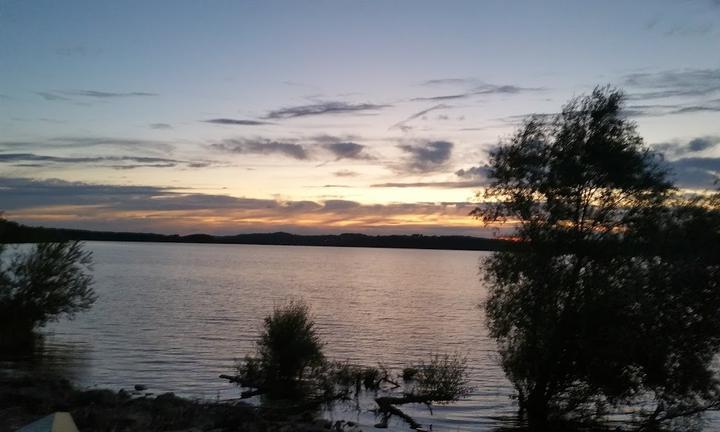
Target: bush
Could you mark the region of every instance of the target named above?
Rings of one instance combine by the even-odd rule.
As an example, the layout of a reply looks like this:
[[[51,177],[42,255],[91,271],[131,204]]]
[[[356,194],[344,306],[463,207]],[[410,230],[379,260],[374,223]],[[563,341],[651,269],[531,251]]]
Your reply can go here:
[[[315,407],[341,400],[347,401],[354,397],[357,404],[363,390],[391,396],[375,397],[379,414],[383,417],[379,427],[386,427],[391,416],[398,415],[412,427],[419,427],[418,423],[395,406],[410,403],[423,403],[429,407],[432,403],[444,404],[459,400],[470,393],[466,372],[465,360],[457,356],[433,356],[429,362],[403,369],[401,374],[406,382],[404,386],[395,380],[397,373],[383,366],[371,367],[326,360],[322,352],[323,345],[316,331],[314,322],[307,306],[301,302],[291,302],[284,306],[276,308],[271,315],[265,318],[263,330],[257,343],[257,356],[247,356],[238,366],[238,373],[235,377],[220,375],[225,379],[253,389],[242,393],[242,398],[265,394],[274,402],[300,402],[305,410],[309,406]]]
[[[422,363],[417,368],[412,368],[415,373],[413,379],[416,384],[414,391],[417,395],[425,397],[429,400],[439,403],[447,403],[458,400],[469,395],[471,388],[467,379],[466,368],[466,362],[464,358],[458,356],[440,355],[436,355],[431,358],[430,363]],[[410,369],[406,368],[404,372]]]
[[[0,337],[6,338],[10,336],[24,337],[37,328],[43,326],[48,322],[57,320],[63,316],[72,319],[76,313],[89,309],[96,300],[90,273],[92,262],[91,253],[83,249],[79,242],[64,242],[60,243],[39,243],[26,253],[17,253],[10,257],[5,256],[4,246],[0,245]]]
[[[240,381],[246,386],[268,389],[301,381],[309,369],[323,366],[324,356],[322,352],[323,345],[316,330],[315,323],[307,306],[303,302],[293,301],[285,305],[274,309],[273,313],[264,319],[264,326],[257,344],[257,357],[246,357],[244,362],[238,367]]]

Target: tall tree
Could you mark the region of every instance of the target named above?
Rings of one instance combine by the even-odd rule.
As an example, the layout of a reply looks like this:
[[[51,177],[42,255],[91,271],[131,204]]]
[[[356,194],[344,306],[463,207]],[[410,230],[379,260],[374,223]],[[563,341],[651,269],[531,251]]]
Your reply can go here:
[[[534,428],[543,430],[550,419],[571,416],[579,417],[642,399],[651,403],[653,410],[641,414],[651,420],[667,419],[712,405],[716,397],[716,382],[711,369],[712,356],[720,350],[720,324],[715,324],[720,305],[720,292],[717,285],[717,256],[703,239],[702,258],[692,262],[696,277],[686,284],[688,255],[677,253],[673,241],[689,247],[685,231],[715,230],[708,238],[720,239],[717,208],[708,201],[681,202],[668,178],[662,159],[645,147],[633,123],[623,115],[623,92],[606,87],[595,89],[591,95],[572,99],[554,118],[530,117],[509,141],[498,145],[490,154],[490,183],[474,215],[488,222],[505,221],[515,224],[519,248],[494,254],[483,263],[484,277],[490,289],[485,308],[490,333],[497,341],[504,370],[518,392],[520,407]]]

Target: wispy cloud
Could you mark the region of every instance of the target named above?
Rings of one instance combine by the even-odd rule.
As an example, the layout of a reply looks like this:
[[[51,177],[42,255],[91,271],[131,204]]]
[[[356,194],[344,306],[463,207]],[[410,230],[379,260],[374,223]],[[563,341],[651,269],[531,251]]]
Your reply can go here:
[[[476,188],[486,186],[488,181],[489,166],[475,166],[463,169],[459,169],[454,174],[463,180],[437,181],[405,182],[389,182],[373,184],[370,187],[377,188],[441,188],[445,189],[464,188]]]
[[[71,100],[78,97],[81,98],[108,99],[121,98],[158,96],[158,93],[144,92],[139,92],[135,91],[131,92],[115,92],[92,90],[57,90],[55,91],[46,91],[36,92],[36,94],[49,101],[64,101]]]
[[[482,95],[505,94],[514,94],[543,91],[543,88],[535,88],[523,87],[515,85],[505,85],[481,84],[466,91],[455,93],[440,95],[413,98],[412,101],[443,101],[461,99]]]
[[[703,13],[701,17],[684,16],[682,21],[677,21],[677,17],[661,16],[659,15],[654,17],[645,24],[645,29],[649,31],[656,32],[669,37],[701,37],[710,34],[714,29],[714,25],[713,20],[709,18],[707,13]],[[717,7],[719,3],[715,0],[702,0],[698,2],[693,2],[698,5],[707,6],[712,8]]]
[[[457,170],[455,173],[458,177],[466,179],[472,179],[486,181],[490,172],[490,168],[486,165],[479,165]]]
[[[66,136],[34,141],[0,141],[0,150],[14,150],[21,149],[22,151],[42,149],[66,149],[100,147],[106,147],[138,151],[168,153],[173,151],[174,145],[164,141],[129,138],[99,137],[78,137]]]
[[[55,93],[49,92],[35,92],[35,94],[39,96],[48,101],[65,101],[72,100],[69,98]]]
[[[669,114],[684,114],[688,113],[709,112],[720,112],[720,105],[692,105],[688,106],[685,106],[677,109]]]
[[[641,100],[674,97],[705,97],[712,93],[720,91],[720,69],[685,69],[681,70],[672,70],[653,72],[636,73],[625,75],[622,80],[623,85],[632,89],[629,93],[629,99]]]
[[[91,90],[71,90],[59,92],[66,95],[86,97],[97,98],[116,98],[137,97],[141,97],[158,96],[158,93],[144,92],[114,92]]]
[[[438,104],[425,109],[420,111],[413,114],[401,121],[394,124],[388,128],[388,130],[397,129],[406,130],[407,124],[408,123],[433,111],[443,109],[451,108],[451,106],[443,104]]]
[[[260,138],[252,139],[240,138],[242,139],[229,139],[225,140],[221,143],[211,144],[211,148],[221,151],[239,154],[261,154],[265,155],[274,154],[278,154],[299,160],[304,160],[309,159],[308,152],[303,145],[291,142],[286,142]]]
[[[102,156],[80,157],[66,157],[60,156],[40,155],[32,153],[0,153],[0,164],[11,164],[16,166],[31,167],[48,167],[60,165],[80,165],[87,164],[112,168],[119,169],[152,168],[170,168],[175,167],[198,168],[216,165],[220,164],[212,161],[190,161],[174,159],[153,157],[127,156]]]
[[[472,92],[464,92],[462,93],[457,93],[441,95],[436,96],[424,97],[416,97],[410,100],[414,101],[427,102],[425,101],[436,102],[454,100],[467,98],[473,94]]]
[[[675,180],[677,185],[681,187],[696,189],[710,189],[714,187],[716,182],[720,177],[720,158],[716,157],[701,158],[699,157],[690,157],[666,162],[671,171],[671,175]]]
[[[467,180],[463,181],[446,181],[424,182],[392,182],[373,184],[370,187],[377,188],[434,188],[451,189],[474,188],[480,187],[485,185],[484,181],[474,180]]]
[[[153,163],[162,162],[178,162],[174,160],[162,158],[140,157],[120,156],[94,157],[63,157],[42,155],[38,155],[30,153],[0,153],[0,162],[9,163],[7,162],[28,161],[41,161],[48,162],[71,163],[96,162],[112,160],[113,161],[121,161],[125,160],[137,162],[149,162]]]
[[[704,136],[702,137],[697,137],[687,141],[682,141],[676,140],[660,143],[654,145],[655,150],[659,151],[670,157],[676,157],[705,151],[720,146],[720,136]]]
[[[268,125],[273,123],[263,121],[243,119],[221,118],[213,118],[215,119],[203,120],[203,122],[222,125],[248,126]]]
[[[336,157],[336,160],[346,159],[365,160],[370,160],[375,158],[366,152],[366,146],[352,142],[337,142],[325,144],[322,146]]]
[[[172,129],[172,125],[171,125],[167,123],[151,123],[149,126],[151,129],[162,130]]]
[[[341,170],[333,172],[333,175],[337,177],[355,177],[359,175],[359,173],[354,171],[348,170]]]
[[[633,117],[654,117],[709,112],[720,112],[720,99],[686,103],[650,104],[637,104],[629,105],[625,111],[628,116]]]
[[[94,49],[89,48],[83,45],[73,45],[75,46],[70,46],[59,48],[55,51],[59,56],[68,57],[83,57],[91,55],[95,55],[99,54],[102,50],[96,48]]]
[[[427,80],[421,83],[421,85],[426,86],[443,86],[450,85],[454,86],[467,85],[478,84],[479,80],[475,78],[441,78],[439,79],[433,79]]]
[[[387,107],[390,105],[382,105],[367,103],[354,104],[345,102],[333,101],[314,104],[286,107],[271,111],[267,114],[265,118],[270,119],[288,119],[301,117],[325,115],[330,114],[344,114],[371,111],[376,111]]]
[[[446,141],[431,141],[426,143],[414,144],[404,144],[398,145],[399,149],[406,153],[408,157],[401,168],[406,171],[420,173],[435,171],[445,167],[451,156],[454,145],[450,142]]]
[[[664,36],[704,36],[710,34],[714,28],[714,25],[710,22],[705,22],[701,23],[696,23],[676,25],[671,26],[663,31]]]
[[[375,156],[369,153],[367,146],[349,140],[355,136],[342,136],[318,135],[302,139],[298,138],[276,139],[263,137],[226,139],[221,142],[213,144],[209,147],[219,151],[241,154],[280,155],[299,160],[324,160],[329,156],[336,161],[344,159],[349,160],[374,160]]]

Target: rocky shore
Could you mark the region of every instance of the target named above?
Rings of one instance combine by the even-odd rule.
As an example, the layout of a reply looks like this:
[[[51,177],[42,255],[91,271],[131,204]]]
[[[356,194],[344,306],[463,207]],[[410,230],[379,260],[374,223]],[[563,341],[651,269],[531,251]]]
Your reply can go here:
[[[0,374],[0,432],[10,432],[56,411],[69,411],[81,432],[91,431],[95,432],[156,431],[195,432],[203,431],[294,432],[328,431],[358,432],[359,428],[354,423],[341,421],[333,422],[320,418],[313,412],[300,412],[290,409],[274,409],[260,408],[241,402],[209,402],[190,400],[167,393],[155,396],[136,391],[86,390],[78,389],[66,380],[52,377]]]

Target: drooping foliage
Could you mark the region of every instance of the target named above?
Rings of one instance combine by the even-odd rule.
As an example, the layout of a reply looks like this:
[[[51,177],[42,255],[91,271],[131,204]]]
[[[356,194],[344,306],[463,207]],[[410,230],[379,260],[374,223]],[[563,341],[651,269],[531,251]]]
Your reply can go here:
[[[75,314],[91,307],[96,298],[92,285],[91,267],[92,263],[91,253],[84,250],[79,242],[64,242],[62,243],[38,243],[25,252],[9,253],[0,244],[0,335],[21,337],[50,321],[63,317],[73,318]]]
[[[530,118],[507,143],[501,143],[491,154],[489,166],[491,183],[483,196],[485,202],[472,213],[487,222],[504,221],[515,224],[519,248],[494,254],[482,264],[490,292],[485,307],[490,334],[497,340],[503,368],[517,390],[521,408],[536,429],[545,428],[550,419],[571,415],[577,418],[644,401],[654,408],[639,413],[647,424],[713,406],[719,393],[711,361],[720,348],[720,288],[718,284],[718,245],[720,241],[720,220],[716,199],[685,200],[673,189],[660,157],[645,147],[633,124],[623,115],[623,93],[611,88],[596,88],[591,95],[571,100],[555,118]]]

